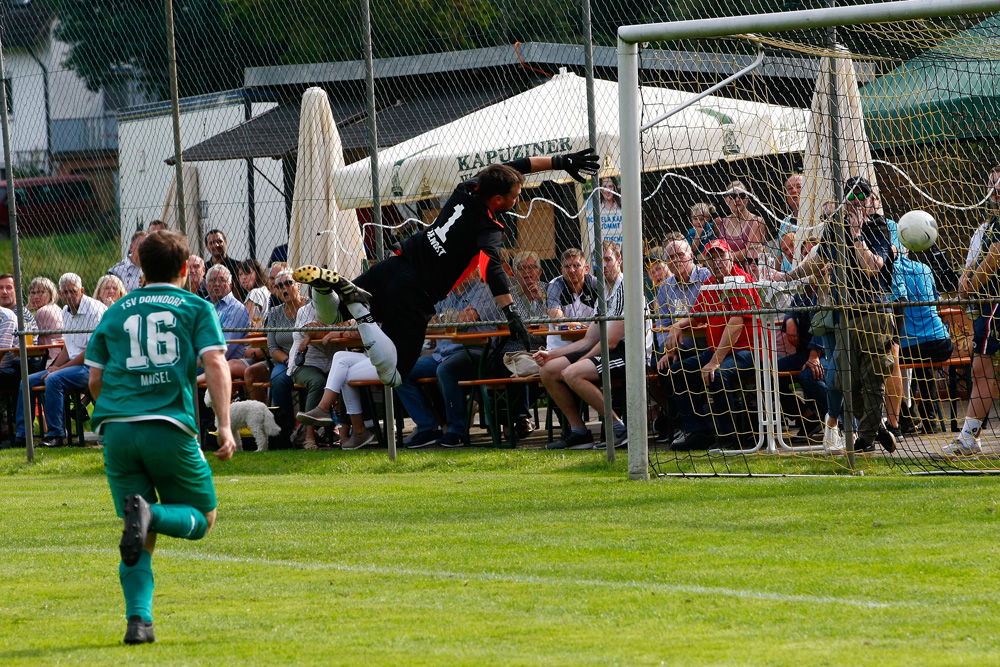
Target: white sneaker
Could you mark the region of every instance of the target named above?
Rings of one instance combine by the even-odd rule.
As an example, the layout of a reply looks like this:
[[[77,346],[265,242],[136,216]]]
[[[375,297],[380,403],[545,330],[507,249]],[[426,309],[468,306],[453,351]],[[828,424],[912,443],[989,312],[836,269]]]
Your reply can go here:
[[[966,457],[983,455],[979,439],[974,440],[971,444],[967,443],[960,438],[956,438],[953,442],[942,447],[942,452],[931,454],[930,458],[937,461],[947,460],[958,457]]]
[[[828,452],[838,452],[845,450],[844,438],[837,426],[831,427],[824,420],[824,434],[823,443],[824,449]]]

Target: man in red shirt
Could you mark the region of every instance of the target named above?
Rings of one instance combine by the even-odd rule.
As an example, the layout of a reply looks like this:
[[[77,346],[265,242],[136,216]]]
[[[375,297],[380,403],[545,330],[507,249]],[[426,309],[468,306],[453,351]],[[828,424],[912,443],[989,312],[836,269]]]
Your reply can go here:
[[[704,251],[712,277],[705,282],[689,317],[673,325],[680,330],[673,340],[693,336],[693,327],[707,325],[707,349],[699,354],[674,363],[669,368],[669,383],[677,399],[676,404],[685,436],[672,444],[671,449],[681,451],[710,448],[714,443],[723,449],[740,448],[733,416],[739,384],[740,371],[751,369],[754,363],[751,349],[751,315],[725,315],[729,311],[747,311],[759,307],[759,300],[753,288],[740,288],[740,282],[751,282],[751,278],[734,264],[730,248],[725,240],[717,239],[706,244]],[[708,285],[733,282],[733,289],[705,289]],[[666,354],[661,360],[663,367],[668,363]]]

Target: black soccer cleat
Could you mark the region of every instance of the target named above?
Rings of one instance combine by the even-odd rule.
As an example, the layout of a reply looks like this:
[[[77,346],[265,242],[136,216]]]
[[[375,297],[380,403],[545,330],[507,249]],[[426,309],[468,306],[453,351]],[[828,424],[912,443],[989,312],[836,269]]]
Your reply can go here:
[[[156,640],[152,622],[144,622],[141,617],[137,615],[132,615],[128,620],[127,630],[122,642],[128,645],[134,645],[148,643],[154,643]]]
[[[134,566],[140,559],[149,530],[152,515],[149,503],[140,494],[132,494],[125,500],[124,515],[124,528],[120,544],[120,552],[122,561],[129,567]]]
[[[303,265],[294,270],[292,274],[293,279],[297,282],[308,285],[315,289],[320,293],[329,294],[334,288],[334,284],[340,279],[335,272],[312,265]]]

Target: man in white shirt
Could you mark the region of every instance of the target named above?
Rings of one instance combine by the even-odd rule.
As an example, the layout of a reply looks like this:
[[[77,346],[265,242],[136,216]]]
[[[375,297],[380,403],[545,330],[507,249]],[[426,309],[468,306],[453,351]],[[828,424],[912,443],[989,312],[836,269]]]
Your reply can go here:
[[[84,294],[82,279],[75,273],[66,273],[59,279],[59,294],[65,304],[63,311],[63,320],[65,331],[87,330],[87,333],[64,333],[64,346],[48,369],[30,375],[28,379],[29,388],[45,384],[44,404],[47,426],[46,436],[40,444],[46,447],[61,447],[64,443],[63,412],[64,396],[67,391],[84,391],[88,389],[89,369],[83,362],[91,333],[100,321],[107,308],[104,304]],[[25,440],[25,422],[23,410],[23,385],[18,395],[15,444],[22,447]]]
[[[140,285],[141,274],[142,274],[139,264],[138,248],[147,235],[146,231],[140,230],[133,234],[128,255],[121,261],[110,268],[107,273],[118,277],[124,285],[127,293],[137,289]]]

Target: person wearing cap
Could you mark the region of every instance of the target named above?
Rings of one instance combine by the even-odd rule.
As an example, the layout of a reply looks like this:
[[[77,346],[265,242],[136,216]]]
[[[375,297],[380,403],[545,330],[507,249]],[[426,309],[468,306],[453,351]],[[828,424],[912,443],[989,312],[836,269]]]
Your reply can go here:
[[[837,346],[847,345],[851,364],[850,372],[854,415],[858,420],[858,438],[854,445],[854,452],[873,453],[876,441],[889,453],[896,450],[896,437],[882,425],[881,417],[886,395],[886,382],[894,368],[893,341],[895,327],[891,305],[893,298],[893,275],[897,254],[886,219],[877,212],[871,184],[862,177],[851,177],[844,183],[845,205],[845,236],[847,251],[841,258],[840,248],[833,234],[834,226],[827,225],[816,253],[784,275],[791,280],[821,272],[826,264],[843,267],[843,283],[836,280],[841,271],[832,270],[834,302],[846,306],[847,340],[841,340],[838,333]],[[843,388],[843,373],[833,373],[829,408],[832,416],[839,411]]]
[[[707,350],[669,365],[670,389],[673,393],[684,436],[672,444],[671,449],[678,451],[707,449],[716,444],[723,449],[740,448],[736,425],[733,416],[740,372],[754,368],[751,348],[752,316],[726,313],[752,310],[760,304],[754,289],[735,287],[731,290],[701,290],[689,317],[680,320],[674,326],[680,337],[693,336],[692,325],[707,321]],[[717,239],[705,244],[705,257],[712,276],[705,281],[704,286],[722,283],[728,280],[751,282],[750,276],[735,264],[730,246],[725,240]],[[669,363],[664,356],[660,363],[661,371]]]

